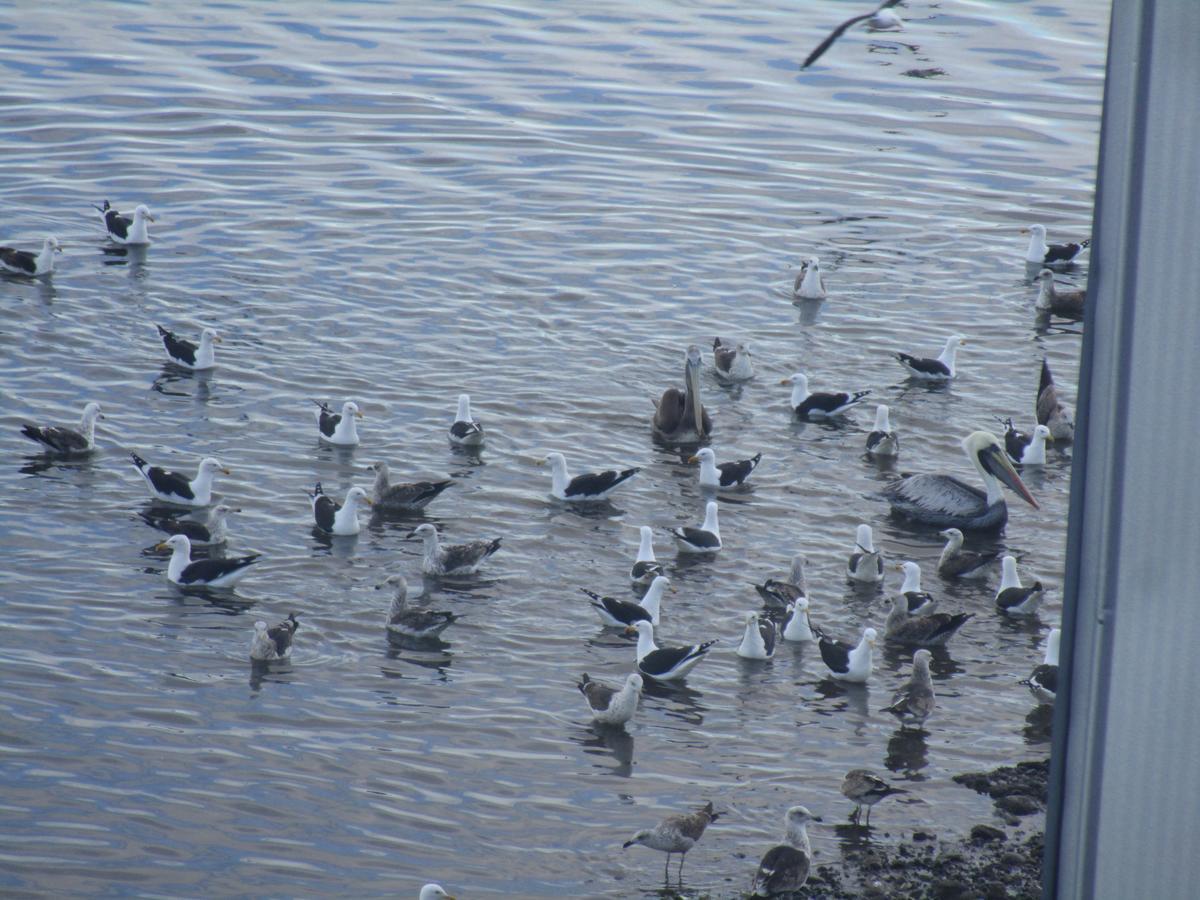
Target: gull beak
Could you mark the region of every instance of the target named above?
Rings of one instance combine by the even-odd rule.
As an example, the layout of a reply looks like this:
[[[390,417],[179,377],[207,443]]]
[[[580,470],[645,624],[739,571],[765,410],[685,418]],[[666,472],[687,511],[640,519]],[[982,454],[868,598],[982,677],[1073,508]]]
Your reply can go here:
[[[231,475],[232,471],[228,468],[224,467],[220,470],[223,474],[227,475]]]
[[[627,626],[622,632],[624,636],[638,636],[638,630],[632,626]]]
[[[172,548],[168,546],[165,542],[160,542],[154,546],[155,551],[160,551],[171,550]]]
[[[699,455],[693,455],[688,458],[687,462],[690,464],[696,463],[700,461]]]
[[[822,822],[823,822],[823,818],[820,816],[813,816],[811,821]]]
[[[241,513],[243,509],[239,508],[231,508],[229,513]]]
[[[156,222],[156,218],[153,214],[147,213],[146,215],[146,219],[152,222]]]
[[[361,419],[365,417],[361,410],[357,410],[355,414],[356,418],[357,418]]]
[[[1022,234],[1027,234],[1031,233],[1029,228],[1025,227],[1023,227],[1019,229],[1019,233]]]
[[[54,247],[55,252],[60,253],[64,252],[63,251],[63,246],[64,245],[60,244]]]
[[[360,501],[369,506],[375,505],[371,499],[367,497],[363,497]]]
[[[214,336],[214,342],[217,343],[223,343],[222,337],[218,336]]]
[[[1054,442],[1054,438],[1052,433],[1046,435],[1045,440],[1047,444]]]
[[[780,385],[789,385],[793,383],[791,378],[785,378],[780,381]]]

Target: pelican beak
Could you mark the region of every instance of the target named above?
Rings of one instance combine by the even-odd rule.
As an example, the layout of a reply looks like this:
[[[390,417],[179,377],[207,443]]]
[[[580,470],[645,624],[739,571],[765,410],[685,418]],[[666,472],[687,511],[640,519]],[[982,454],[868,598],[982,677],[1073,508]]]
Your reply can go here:
[[[981,454],[981,461],[984,467],[988,471],[1035,508],[1041,508],[1021,479],[999,444],[988,446]]]

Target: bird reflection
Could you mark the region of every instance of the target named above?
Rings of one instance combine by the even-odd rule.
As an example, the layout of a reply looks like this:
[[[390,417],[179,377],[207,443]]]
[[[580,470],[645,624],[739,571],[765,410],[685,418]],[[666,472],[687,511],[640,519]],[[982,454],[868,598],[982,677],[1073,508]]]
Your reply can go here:
[[[632,773],[634,746],[634,738],[622,726],[606,725],[592,722],[589,726],[579,729],[574,737],[588,754],[598,756],[611,753],[617,764],[610,769],[613,774],[622,777],[630,777]]]
[[[193,371],[168,362],[163,364],[159,375],[151,385],[151,389],[166,396],[192,397],[199,403],[208,403],[212,396],[212,381],[214,373],[210,370]],[[194,394],[184,389],[186,382],[195,382]]]
[[[826,678],[816,683],[815,688],[821,699],[827,703],[836,711],[846,710],[860,719],[859,728],[869,716],[869,687],[865,684],[839,681],[831,678]]]
[[[1050,704],[1040,704],[1027,714],[1025,720],[1026,724],[1023,730],[1023,737],[1028,744],[1037,745],[1049,743],[1052,738],[1052,730],[1054,714],[1054,706]]]
[[[249,685],[252,691],[256,694],[261,690],[263,683],[269,676],[271,682],[280,683],[289,683],[292,667],[288,658],[279,660],[270,661],[262,660],[251,660],[250,665]]]
[[[92,455],[69,458],[55,456],[47,454],[25,456],[26,463],[19,470],[20,474],[31,475],[40,475],[56,469],[65,472],[74,471],[82,471],[91,467]]]
[[[929,733],[923,729],[912,729],[898,728],[889,739],[884,763],[887,769],[898,774],[912,774],[928,766],[928,748],[926,743]]]
[[[427,645],[419,649],[401,647],[389,639],[389,648],[385,654],[387,659],[404,663],[437,672],[444,681],[448,679],[447,669],[452,665],[453,657],[448,643],[438,641],[439,646],[431,648]],[[384,665],[380,671],[386,678],[403,678],[404,674]]]
[[[814,299],[795,299],[792,304],[797,308],[799,319],[799,323],[806,326],[818,324],[820,312],[823,306],[823,301]]]
[[[659,682],[646,677],[642,696],[665,701],[664,711],[666,715],[682,721],[691,726],[701,726],[708,708],[701,703],[702,693],[678,682]]]

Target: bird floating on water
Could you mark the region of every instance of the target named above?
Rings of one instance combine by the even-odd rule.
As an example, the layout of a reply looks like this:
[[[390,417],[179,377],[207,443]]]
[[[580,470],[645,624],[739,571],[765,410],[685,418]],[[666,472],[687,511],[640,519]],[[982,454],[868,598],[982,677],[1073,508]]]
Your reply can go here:
[[[216,546],[224,543],[228,540],[227,519],[228,515],[242,511],[224,504],[220,504],[210,508],[204,522],[155,509],[139,511],[140,518],[149,525],[169,534],[182,534],[188,537],[192,546]]]
[[[701,486],[713,489],[738,487],[744,484],[760,463],[762,456],[761,452],[748,459],[716,463],[715,453],[711,448],[705,447],[689,458],[688,463],[700,463],[699,479]]]
[[[354,401],[344,401],[340,415],[334,412],[328,404],[314,399],[312,401],[318,408],[315,415],[319,430],[319,440],[332,445],[344,447],[357,446],[360,441],[356,425],[356,419],[362,419],[363,415]]]
[[[0,268],[10,273],[34,277],[53,273],[55,262],[54,253],[62,253],[62,248],[55,236],[48,236],[44,241],[40,254],[8,247],[0,247]]]
[[[1007,486],[1034,508],[1038,508],[1037,502],[1021,480],[998,439],[987,431],[975,431],[961,442],[962,450],[975,467],[987,491],[983,491],[952,476],[940,474],[919,474],[906,477],[887,486],[883,492],[894,514],[913,523],[940,528],[955,527],[964,531],[999,530],[1007,523],[1008,511],[1001,485]]]
[[[1078,290],[1058,291],[1054,281],[1054,272],[1048,268],[1042,268],[1037,276],[1040,283],[1038,295],[1034,306],[1041,313],[1072,319],[1084,318],[1086,290]]]
[[[671,853],[681,853],[677,878],[681,881],[683,864],[686,858],[686,854],[700,838],[709,824],[718,818],[719,814],[715,812],[711,801],[695,812],[668,816],[652,829],[638,831],[632,838],[623,844],[624,849],[638,844],[667,853],[664,877],[669,879],[669,865]]]
[[[588,502],[605,501],[614,490],[642,470],[636,467],[621,470],[608,470],[596,473],[587,473],[571,477],[568,472],[565,456],[559,452],[551,452],[541,461],[550,464],[552,479],[551,495],[557,499],[572,502]]]
[[[982,553],[963,549],[964,537],[962,531],[956,528],[948,528],[938,532],[947,542],[938,560],[937,569],[939,575],[945,578],[965,577],[974,574],[980,574],[985,566],[995,559],[996,553]]]
[[[226,468],[215,458],[207,457],[200,461],[195,478],[190,480],[184,475],[155,466],[151,466],[136,453],[130,453],[131,459],[146,482],[153,496],[158,499],[170,503],[193,507],[203,507],[211,504],[214,477],[218,473],[231,474],[230,470]]]
[[[818,639],[815,631],[812,627],[809,612],[810,605],[807,597],[801,596],[787,606],[785,619],[781,634],[782,639],[791,642],[812,642]]]
[[[1046,443],[1053,440],[1050,430],[1046,425],[1038,424],[1030,435],[1019,431],[1014,426],[1011,418],[998,419],[1005,427],[1004,439],[1006,452],[1012,462],[1022,465],[1046,465]]]
[[[909,726],[920,728],[934,710],[936,701],[930,670],[931,651],[923,648],[915,651],[913,657],[912,672],[908,681],[892,695],[892,703],[880,711],[890,713],[898,718],[902,729]]]
[[[1021,234],[1030,234],[1030,240],[1025,259],[1028,264],[1055,267],[1066,267],[1073,263],[1080,253],[1090,245],[1090,238],[1077,243],[1047,244],[1045,225],[1035,224],[1021,230]]]
[[[41,444],[44,453],[65,456],[83,455],[95,450],[95,424],[98,419],[105,419],[98,402],[89,402],[84,406],[78,429],[62,426],[40,426],[29,423],[22,423],[21,434],[30,440]]]
[[[591,604],[605,625],[616,627],[626,627],[640,620],[646,620],[657,626],[660,620],[660,607],[663,594],[670,582],[666,576],[656,576],[646,593],[639,602],[604,596],[585,588],[579,589],[591,599]]]
[[[1038,392],[1035,407],[1037,424],[1046,425],[1050,430],[1052,437],[1057,441],[1069,442],[1073,440],[1075,426],[1072,412],[1060,399],[1057,388],[1047,362],[1043,358]]]
[[[265,621],[256,621],[251,642],[250,657],[252,661],[265,662],[288,658],[291,653],[294,634],[298,627],[297,615],[293,612],[284,620],[269,628]]]
[[[970,613],[962,614],[935,613],[923,615],[910,615],[902,599],[895,601],[889,600],[890,607],[885,624],[885,640],[894,643],[925,647],[943,646],[974,614]]]
[[[448,893],[441,885],[434,883],[427,883],[421,889],[418,900],[456,900],[456,897]]]
[[[941,353],[936,358],[918,357],[902,352],[895,352],[894,356],[908,372],[910,378],[931,382],[945,382],[955,377],[956,373],[955,362],[958,348],[966,344],[966,339],[958,334],[948,337]]]
[[[856,550],[849,555],[847,562],[847,576],[850,580],[865,584],[877,584],[882,581],[884,574],[884,565],[882,552],[877,550],[873,542],[873,534],[870,526],[864,523],[857,526],[855,544]]]
[[[785,817],[785,832],[780,844],[773,847],[765,853],[760,862],[752,883],[752,896],[767,897],[793,894],[801,889],[807,881],[812,863],[812,851],[806,828],[807,823],[814,821],[821,822],[821,817],[813,815],[805,806],[793,806],[787,810]]]
[[[445,490],[454,484],[453,480],[427,481],[391,484],[388,464],[383,461],[378,461],[367,467],[377,475],[373,487],[372,500],[374,509],[381,512],[411,513],[422,509]]]
[[[640,539],[639,550],[635,561],[631,568],[630,577],[634,583],[643,585],[652,583],[654,579],[664,573],[664,567],[657,562],[653,546],[653,531],[650,526],[643,525],[639,527]]]
[[[637,667],[642,674],[657,681],[670,681],[682,679],[702,660],[716,640],[710,640],[695,645],[659,647],[654,643],[654,627],[649,620],[639,620],[626,628],[626,635],[637,634]]]
[[[260,558],[260,553],[234,558],[191,560],[191,543],[186,535],[176,534],[156,546],[157,550],[172,549],[172,555],[168,564],[167,577],[169,581],[181,587],[198,588],[228,588],[233,586],[249,572],[249,567]]]
[[[665,390],[659,400],[654,401],[656,410],[651,422],[654,433],[661,440],[671,443],[694,443],[706,440],[711,433],[712,425],[711,420],[701,401],[699,387],[702,359],[699,347],[690,344],[685,354],[684,391],[672,387]]]
[[[843,413],[860,402],[871,393],[870,389],[851,392],[809,392],[807,376],[801,373],[796,373],[782,380],[781,384],[792,385],[790,404],[795,414],[804,419],[816,420],[835,417]]]
[[[698,528],[686,526],[670,529],[675,538],[680,552],[695,554],[718,552],[722,547],[718,518],[718,505],[716,501],[707,501],[704,523]]]
[[[802,263],[801,271],[797,275],[793,287],[794,296],[801,300],[822,300],[826,298],[827,294],[818,256],[812,256]]]
[[[584,672],[577,686],[587,703],[594,722],[601,725],[614,726],[623,726],[631,720],[636,711],[639,699],[643,690],[643,677],[637,673],[630,673],[620,688],[615,688],[603,682],[592,679]]]
[[[815,48],[801,65],[802,70],[807,68],[817,61],[846,31],[858,23],[866,21],[868,29],[872,31],[885,31],[902,30],[903,26],[902,20],[892,11],[893,7],[903,2],[903,0],[885,0],[874,11],[850,18],[839,25]]]
[[[885,404],[878,404],[876,408],[876,415],[874,425],[866,440],[866,453],[876,457],[894,457],[898,455],[899,447],[898,434],[893,430],[889,416],[889,407]]]
[[[360,503],[370,506],[372,502],[362,487],[351,486],[346,493],[344,503],[340,504],[324,493],[320,482],[317,482],[313,491],[307,493],[311,500],[316,527],[325,533],[338,536],[349,536],[359,534],[360,528],[357,512]]]
[[[742,640],[736,651],[737,655],[743,659],[760,660],[768,660],[774,657],[777,635],[777,629],[775,623],[769,619],[760,617],[757,612],[748,612],[745,618],[745,628]]]
[[[106,199],[101,206],[94,206],[101,214],[108,237],[116,243],[126,245],[145,245],[151,243],[148,233],[148,223],[156,220],[146,205],[140,203],[135,209],[132,217],[121,215]]]
[[[434,576],[446,576],[467,575],[475,573],[486,559],[500,549],[501,539],[487,540],[478,540],[458,545],[440,545],[437,529],[432,524],[424,523],[409,533],[409,537],[421,537],[424,543],[422,573]]]
[[[818,635],[818,646],[823,661],[834,679],[855,683],[866,683],[873,669],[873,651],[877,641],[877,633],[874,628],[866,627],[858,645],[851,645],[824,635]]]
[[[713,343],[713,351],[714,363],[718,376],[726,381],[745,381],[751,379],[754,373],[749,347],[744,343],[733,344],[716,337]]]
[[[449,430],[449,440],[456,445],[473,447],[482,444],[484,440],[484,431],[483,426],[474,420],[471,413],[470,398],[468,394],[463,393],[458,396],[458,405],[454,421]]]
[[[807,563],[806,557],[797,553],[791,560],[791,567],[787,580],[767,579],[764,583],[753,585],[763,599],[766,606],[779,611],[806,595],[806,584],[805,567]]]
[[[869,828],[869,821],[872,807],[886,797],[909,792],[904,789],[894,787],[869,770],[860,768],[850,770],[846,775],[841,786],[841,793],[857,805],[849,820],[858,825],[863,807],[867,807],[867,820],[865,824]]]
[[[415,640],[429,640],[439,637],[443,631],[460,618],[453,612],[416,609],[408,605],[408,583],[402,574],[389,576],[376,590],[391,587],[394,591],[387,617],[387,631],[390,636]]]
[[[1018,683],[1029,687],[1032,694],[1042,704],[1053,705],[1056,699],[1057,679],[1059,664],[1059,649],[1061,630],[1055,627],[1048,634],[1046,647],[1043,663],[1034,668],[1029,678]]]
[[[995,596],[995,603],[999,611],[1007,615],[1016,616],[1029,616],[1035,614],[1044,597],[1044,590],[1040,580],[1027,587],[1022,586],[1017,569],[1017,559],[1011,555],[1005,555],[1002,559],[1002,579]]]
[[[155,324],[170,362],[183,368],[195,371],[207,370],[215,367],[215,357],[214,344],[222,342],[215,329],[207,328],[202,330],[198,344],[179,337],[174,333],[157,324]]]
[[[904,572],[904,580],[900,590],[900,596],[909,615],[923,615],[933,612],[937,602],[931,594],[921,589],[921,569],[919,564],[913,561],[903,561],[899,567]]]

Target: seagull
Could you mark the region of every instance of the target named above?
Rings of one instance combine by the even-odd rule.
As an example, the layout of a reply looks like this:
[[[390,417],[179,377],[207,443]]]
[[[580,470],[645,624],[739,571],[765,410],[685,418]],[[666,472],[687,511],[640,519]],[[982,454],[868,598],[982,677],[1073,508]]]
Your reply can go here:
[[[818,640],[817,633],[812,627],[809,612],[809,600],[802,596],[793,603],[789,603],[785,612],[785,620],[780,635],[782,639],[791,642],[811,643]]]
[[[850,555],[847,562],[847,575],[850,580],[865,584],[877,584],[883,580],[884,568],[882,552],[876,549],[873,543],[872,528],[866,524],[860,524],[857,529],[855,545],[857,550]]]
[[[1035,408],[1037,422],[1048,427],[1054,440],[1069,442],[1073,440],[1075,426],[1072,412],[1061,400],[1047,362],[1043,358],[1039,386]]]
[[[917,357],[901,352],[895,352],[894,356],[909,373],[910,378],[932,382],[946,382],[956,376],[955,359],[959,347],[966,344],[966,339],[958,334],[947,338],[944,348],[937,358],[927,358]]]
[[[807,823],[812,821],[821,822],[821,817],[814,815],[804,806],[793,806],[787,810],[785,817],[785,832],[780,844],[773,847],[762,857],[752,883],[752,897],[768,897],[792,894],[802,888],[808,879],[812,861],[812,852],[806,829]]]
[[[776,609],[783,609],[806,595],[806,586],[805,567],[808,560],[801,554],[796,554],[791,561],[791,569],[787,580],[768,579],[762,584],[754,584],[755,589],[761,596],[767,606]]]
[[[395,589],[387,617],[387,629],[389,636],[419,640],[427,640],[436,638],[460,617],[452,612],[415,609],[408,605],[408,584],[403,575],[397,574],[388,578],[375,589],[379,590],[389,586]]]
[[[687,853],[700,838],[709,824],[717,819],[720,813],[715,813],[711,801],[694,813],[669,815],[653,828],[639,831],[622,846],[626,849],[637,844],[668,853],[663,877],[669,878],[669,866],[671,853],[681,853],[678,876],[681,882],[683,865]]]
[[[1054,281],[1054,272],[1048,268],[1042,268],[1037,276],[1040,283],[1039,293],[1034,306],[1039,312],[1064,318],[1079,319],[1084,317],[1086,290],[1058,291]]]
[[[938,613],[910,616],[904,603],[889,600],[890,607],[885,624],[885,640],[894,643],[925,647],[942,646],[972,617],[973,613],[959,614]]]
[[[500,539],[488,540],[478,540],[463,544],[444,546],[440,545],[437,530],[432,524],[425,523],[410,532],[408,537],[420,536],[424,542],[424,552],[422,566],[422,572],[428,575],[441,576],[467,575],[475,573],[485,560],[500,548]]]
[[[88,454],[95,449],[95,422],[99,419],[104,419],[99,402],[88,402],[83,409],[78,430],[64,426],[40,426],[28,423],[23,424],[21,430],[22,435],[31,440],[43,445],[43,452],[56,455],[69,456]]]
[[[423,886],[419,894],[418,900],[457,900],[454,896],[445,891],[443,887],[435,883],[428,883]]]
[[[589,473],[569,477],[565,456],[558,452],[551,452],[545,456],[543,462],[551,464],[552,483],[551,494],[556,499],[573,502],[582,502],[605,501],[615,489],[642,470],[636,467],[619,471],[609,470],[597,473]]]
[[[215,367],[214,350],[213,344],[222,342],[215,330],[208,328],[202,329],[199,344],[180,338],[172,332],[156,324],[157,329],[170,362],[193,371],[209,370]]]
[[[316,527],[324,533],[340,536],[357,535],[361,529],[357,515],[358,504],[363,503],[369,506],[373,503],[361,487],[353,486],[348,490],[343,504],[339,504],[323,492],[321,483],[317,482],[312,492],[306,492],[311,500]]]
[[[289,657],[291,652],[293,636],[299,625],[294,611],[285,619],[269,629],[265,621],[255,622],[250,651],[251,660],[260,662],[273,661]]]
[[[996,553],[981,553],[962,549],[964,540],[963,532],[956,528],[949,528],[938,532],[947,542],[938,560],[937,569],[939,575],[945,578],[958,578],[980,573],[981,569],[995,559]]]
[[[1010,418],[999,419],[1005,427],[1004,439],[1006,452],[1010,460],[1019,465],[1046,465],[1046,443],[1054,440],[1047,425],[1040,424],[1036,425],[1031,435],[1018,431]]]
[[[42,250],[38,254],[9,247],[0,247],[0,269],[11,273],[28,276],[38,276],[52,274],[55,262],[54,253],[62,253],[62,248],[57,239],[51,235],[44,240]]]
[[[800,373],[796,373],[782,380],[781,384],[792,385],[790,404],[795,414],[805,419],[820,419],[831,418],[841,414],[860,402],[872,392],[868,389],[851,393],[843,392],[825,392],[809,393],[807,376]]]
[[[711,448],[705,447],[689,458],[688,463],[700,463],[700,486],[713,489],[737,487],[743,485],[757,467],[762,457],[761,451],[751,458],[738,461],[731,461],[717,464],[715,454]]]
[[[455,419],[449,430],[449,440],[454,444],[464,446],[477,446],[483,443],[484,437],[484,431],[482,425],[474,421],[471,414],[469,394],[463,393],[458,396],[458,405]]]
[[[152,509],[140,511],[139,515],[145,523],[169,534],[182,534],[188,537],[193,547],[200,546],[216,546],[227,542],[227,516],[232,513],[241,513],[239,509],[222,504],[211,508],[204,522],[188,518],[180,518],[174,514]]]
[[[677,543],[680,552],[695,554],[718,552],[722,547],[718,521],[718,504],[714,501],[709,501],[706,505],[706,513],[704,521],[700,528],[685,526],[670,529]]]
[[[627,600],[603,596],[585,588],[579,589],[591,599],[591,604],[605,625],[616,627],[626,627],[640,620],[650,621],[654,625],[658,625],[660,620],[660,605],[663,594],[670,581],[666,576],[656,576],[641,601],[637,603]]]
[[[105,200],[102,206],[95,206],[102,216],[108,237],[116,243],[126,245],[145,245],[151,243],[148,233],[147,223],[156,220],[144,203],[136,207],[132,218],[122,215]]]
[[[864,630],[861,640],[856,647],[823,635],[818,637],[818,646],[823,660],[833,679],[864,684],[870,676],[873,666],[873,649],[877,641],[877,631],[869,627]]]
[[[899,445],[898,436],[891,426],[889,416],[889,407],[885,404],[878,404],[876,408],[876,416],[874,425],[866,440],[866,452],[872,456],[881,457],[893,457],[898,455]]]
[[[322,401],[312,400],[318,407],[316,414],[320,440],[331,445],[349,447],[358,446],[359,440],[355,420],[363,417],[356,403],[348,400],[343,404],[341,414],[334,413],[330,406]]]
[[[654,402],[656,410],[652,420],[653,431],[660,439],[672,443],[691,443],[703,441],[711,434],[712,425],[710,416],[701,401],[699,390],[700,371],[702,359],[699,347],[693,344],[687,348],[685,359],[684,391],[671,387],[664,391],[660,399]]]
[[[376,473],[373,489],[372,505],[380,512],[400,512],[407,513],[419,511],[454,483],[450,480],[434,481],[423,481],[391,484],[388,464],[382,460],[371,464],[368,468]]]
[[[1021,233],[1031,235],[1025,259],[1028,264],[1038,264],[1051,267],[1065,267],[1070,265],[1082,251],[1090,245],[1090,238],[1077,243],[1055,244],[1048,245],[1046,241],[1046,229],[1044,225],[1036,224],[1021,229]]]
[[[895,788],[869,770],[865,769],[852,769],[846,775],[841,785],[841,793],[857,805],[849,820],[858,825],[863,807],[867,806],[867,817],[866,826],[869,826],[871,807],[886,797],[907,792],[905,789]]]
[[[208,506],[212,501],[213,480],[216,473],[231,474],[230,470],[226,468],[215,458],[207,457],[201,460],[195,478],[189,481],[186,476],[155,466],[151,466],[136,453],[130,453],[131,459],[145,480],[153,496],[165,502],[194,507]]]
[[[653,532],[650,526],[639,526],[640,542],[638,554],[630,572],[630,578],[634,583],[643,585],[652,583],[654,579],[664,573],[663,567],[657,562],[653,547]]]
[[[932,656],[930,651],[922,648],[914,652],[912,673],[909,680],[893,694],[891,705],[880,711],[890,713],[898,718],[902,729],[907,726],[921,727],[934,709],[936,700],[929,667]]]
[[[744,659],[759,660],[768,660],[774,657],[776,642],[777,630],[774,622],[766,618],[761,618],[757,612],[751,612],[746,615],[744,636],[736,651],[738,656]]]
[[[732,344],[717,337],[713,343],[713,351],[714,363],[718,376],[727,381],[743,381],[751,379],[754,373],[749,349],[745,343]]]
[[[1049,632],[1043,663],[1034,668],[1029,678],[1021,681],[1020,684],[1028,686],[1039,703],[1050,705],[1055,703],[1059,662],[1059,649],[1061,630],[1056,628]]]
[[[260,553],[234,558],[191,560],[191,543],[186,535],[176,534],[156,546],[156,550],[172,550],[172,555],[168,564],[167,577],[171,583],[187,588],[224,588],[231,587],[247,574],[250,566],[260,558]]]
[[[817,61],[829,48],[838,39],[850,28],[859,22],[868,21],[868,28],[873,31],[898,30],[902,29],[902,20],[890,9],[903,1],[901,0],[884,0],[884,2],[872,12],[853,17],[843,22],[812,51],[800,68],[805,69]]]
[[[655,680],[664,682],[682,679],[697,665],[715,642],[711,640],[694,645],[678,646],[658,648],[654,641],[654,627],[648,620],[639,620],[626,628],[625,633],[629,635],[636,634],[638,638],[637,651],[637,668],[643,675]]]
[[[629,675],[619,689],[602,682],[591,679],[587,673],[583,673],[577,687],[586,700],[594,722],[601,725],[622,726],[629,722],[635,713],[643,688],[643,677],[635,672]]]
[[[961,444],[964,453],[974,466],[985,486],[986,492],[946,474],[919,474],[900,479],[887,486],[882,493],[889,502],[894,514],[915,523],[940,528],[955,527],[961,530],[989,531],[1001,529],[1007,523],[1008,511],[1001,485],[1006,485],[1036,509],[1038,504],[1021,480],[998,439],[986,431],[976,431],[967,436]]]
[[[811,256],[804,262],[794,282],[793,291],[795,297],[802,300],[822,300],[826,298],[827,294],[820,266],[819,256]]]
[[[900,590],[901,598],[905,601],[904,605],[908,615],[921,615],[933,612],[936,602],[932,595],[921,589],[921,570],[918,563],[911,561],[904,561],[897,567],[904,572],[904,580]]]
[[[1022,587],[1017,570],[1017,559],[1013,556],[1007,555],[1002,558],[1002,579],[995,597],[995,604],[1002,613],[1013,616],[1027,616],[1035,614],[1044,597],[1044,591],[1040,580],[1027,587]]]

